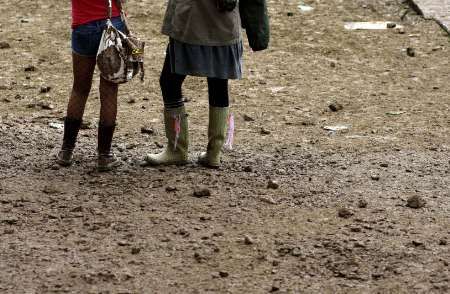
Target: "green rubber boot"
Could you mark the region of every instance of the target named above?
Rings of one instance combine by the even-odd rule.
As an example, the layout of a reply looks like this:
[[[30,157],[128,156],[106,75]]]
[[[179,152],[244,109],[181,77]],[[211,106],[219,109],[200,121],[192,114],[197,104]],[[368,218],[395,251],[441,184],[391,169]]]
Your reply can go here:
[[[216,168],[220,167],[221,159],[222,148],[225,142],[226,136],[228,115],[229,115],[229,107],[214,107],[210,106],[209,117],[208,140],[207,152],[201,153],[198,159],[199,164],[207,167]]]
[[[165,151],[158,154],[149,154],[145,156],[143,165],[157,166],[160,165],[185,165],[188,161],[188,148],[189,142],[187,113],[186,115],[185,106],[177,108],[164,110],[164,114],[165,130],[168,141]]]

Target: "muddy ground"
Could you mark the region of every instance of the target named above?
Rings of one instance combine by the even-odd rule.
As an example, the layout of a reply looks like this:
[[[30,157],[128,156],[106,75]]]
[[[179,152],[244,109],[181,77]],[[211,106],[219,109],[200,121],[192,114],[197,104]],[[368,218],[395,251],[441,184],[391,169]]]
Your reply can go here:
[[[134,81],[121,89],[119,124],[114,148],[124,164],[114,173],[100,174],[95,171],[96,127],[99,107],[97,90],[92,92],[85,118],[87,123],[76,152],[76,164],[70,168],[59,168],[52,162],[62,137],[61,123],[71,85],[70,28],[70,4],[66,1],[2,1],[0,7],[0,40],[11,46],[0,51],[0,293],[416,293],[448,293],[450,289],[450,160],[450,84],[449,39],[434,22],[423,20],[398,1],[388,0],[367,1],[311,0],[306,2],[316,9],[307,13],[299,12],[297,1],[269,0],[273,34],[271,49],[262,53],[245,53],[245,79],[232,83],[233,111],[237,118],[235,149],[226,153],[224,166],[219,170],[204,169],[193,163],[185,167],[141,168],[136,163],[147,152],[160,151],[164,140],[158,79],[167,40],[159,34],[164,8],[164,0],[129,1],[129,12],[134,29],[147,40],[147,79],[144,84]],[[201,79],[189,78],[185,86],[190,116],[193,162],[206,143],[207,108],[206,83]],[[345,21],[369,21],[373,20],[395,21],[405,28],[379,31],[347,31],[343,27]],[[208,187],[212,196],[197,198],[192,194],[196,186]],[[408,199],[414,196],[425,202],[422,208],[408,208]],[[348,125],[348,131],[327,132],[323,126]],[[344,108],[334,113],[327,106],[335,100]],[[141,134],[141,127],[154,128],[155,134]],[[407,47],[414,48],[415,57],[407,56]],[[278,183],[278,187],[267,188],[270,180]]]

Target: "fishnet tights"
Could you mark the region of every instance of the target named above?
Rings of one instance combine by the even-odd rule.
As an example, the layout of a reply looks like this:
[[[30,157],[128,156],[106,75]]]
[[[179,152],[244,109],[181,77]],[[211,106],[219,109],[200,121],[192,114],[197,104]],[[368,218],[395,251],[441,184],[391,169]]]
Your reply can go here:
[[[96,59],[91,57],[86,57],[75,54],[72,55],[73,59],[73,70],[74,80],[67,110],[67,117],[74,119],[82,120],[86,104],[92,85],[92,81],[96,63]],[[107,81],[101,78],[99,87],[101,104],[100,115],[100,122],[102,125],[109,126],[115,125],[117,113],[117,103],[118,85]]]

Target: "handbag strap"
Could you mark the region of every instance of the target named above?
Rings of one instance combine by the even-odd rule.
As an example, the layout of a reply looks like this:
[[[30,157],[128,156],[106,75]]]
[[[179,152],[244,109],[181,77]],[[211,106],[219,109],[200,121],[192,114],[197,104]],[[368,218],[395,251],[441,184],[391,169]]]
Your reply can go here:
[[[112,0],[106,0],[108,1],[108,5],[107,10],[109,20],[110,19],[112,18],[112,8],[113,10],[112,4]],[[115,0],[118,8],[119,8],[121,14],[125,14],[124,12],[122,0]]]
[[[107,6],[108,19],[111,19],[112,17],[112,1],[110,0],[108,0],[108,8]]]
[[[123,6],[124,0],[116,0],[118,7],[120,11],[121,18],[124,24],[125,30],[126,35],[131,35],[130,27],[129,25],[128,18],[127,18],[125,10]]]
[[[126,35],[130,35],[131,33],[129,29],[129,25],[127,17],[123,7],[123,0],[115,0],[118,8],[119,8],[122,21],[124,22],[125,28],[125,33]],[[107,0],[108,2],[107,13],[108,11],[108,19],[111,20],[112,16],[112,1],[114,0]]]

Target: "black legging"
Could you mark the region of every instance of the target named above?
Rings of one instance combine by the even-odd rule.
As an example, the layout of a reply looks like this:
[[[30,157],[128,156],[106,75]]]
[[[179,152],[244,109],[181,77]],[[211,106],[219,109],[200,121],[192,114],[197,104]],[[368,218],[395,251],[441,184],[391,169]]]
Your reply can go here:
[[[160,78],[160,84],[165,108],[169,109],[183,106],[182,87],[184,81],[186,77],[185,75],[180,75],[172,72],[170,62],[170,55],[168,51],[167,52],[163,68]],[[229,107],[228,79],[207,78],[208,86],[209,102],[210,106],[217,107]]]

